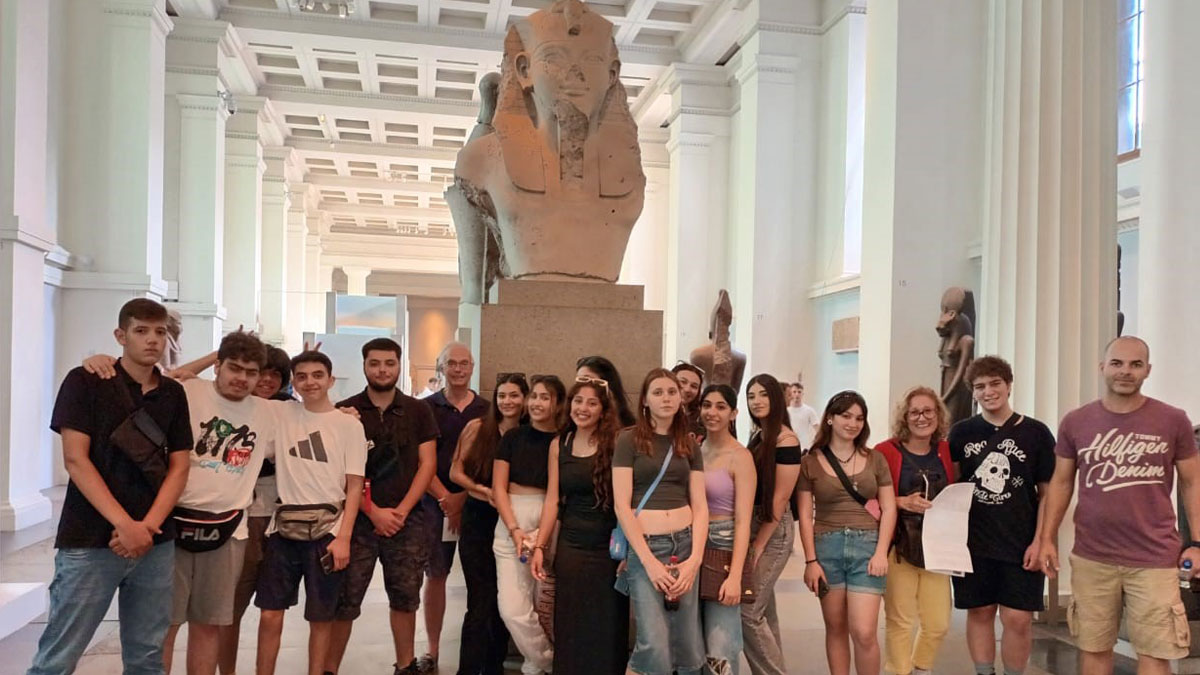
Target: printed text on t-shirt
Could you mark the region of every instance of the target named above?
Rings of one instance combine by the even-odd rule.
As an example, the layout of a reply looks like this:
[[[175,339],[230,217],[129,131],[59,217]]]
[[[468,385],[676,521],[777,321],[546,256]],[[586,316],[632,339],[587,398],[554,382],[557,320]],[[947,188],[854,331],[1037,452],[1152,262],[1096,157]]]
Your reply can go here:
[[[220,461],[201,460],[200,466],[218,471],[223,469],[232,473],[242,473],[254,450],[257,433],[250,430],[249,426],[244,424],[236,428],[229,422],[217,416],[213,416],[210,420],[198,424],[203,433],[196,441],[194,451],[199,457],[220,457]]]
[[[1084,485],[1089,488],[1099,486],[1105,492],[1141,485],[1166,483],[1166,467],[1161,464],[1142,464],[1149,456],[1166,455],[1170,450],[1169,442],[1154,434],[1141,434],[1132,432],[1121,434],[1117,428],[1113,428],[1104,433],[1097,433],[1091,445],[1078,450],[1078,462],[1085,467]]]

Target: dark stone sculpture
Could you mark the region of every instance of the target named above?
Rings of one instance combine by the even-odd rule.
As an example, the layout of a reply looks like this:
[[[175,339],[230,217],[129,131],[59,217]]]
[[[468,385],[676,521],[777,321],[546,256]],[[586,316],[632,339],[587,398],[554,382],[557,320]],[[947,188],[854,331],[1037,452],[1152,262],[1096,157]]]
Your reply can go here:
[[[728,292],[721,288],[711,316],[709,336],[712,342],[697,348],[690,353],[690,362],[698,367],[706,373],[706,384],[727,384],[740,391],[747,359],[745,354],[732,348],[730,341],[730,326],[732,322],[732,307]]]
[[[951,424],[972,416],[972,397],[969,384],[965,380],[966,369],[974,357],[974,325],[976,318],[974,297],[972,291],[961,287],[950,287],[944,293],[941,300],[941,313],[936,329],[942,340],[938,353],[941,364],[941,396],[948,410]]]

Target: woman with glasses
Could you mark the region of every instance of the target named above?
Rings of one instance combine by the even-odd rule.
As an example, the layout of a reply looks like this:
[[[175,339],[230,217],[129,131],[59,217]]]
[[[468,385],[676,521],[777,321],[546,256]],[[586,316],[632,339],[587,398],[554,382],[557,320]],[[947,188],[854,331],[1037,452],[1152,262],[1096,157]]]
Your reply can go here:
[[[754,509],[754,492],[757,480],[753,455],[736,439],[737,393],[727,385],[709,385],[700,397],[700,416],[706,431],[701,449],[705,470],[705,490],[709,513],[709,527],[706,547],[731,552],[728,572],[715,599],[704,599],[702,607],[707,666],[714,675],[737,675],[743,644],[741,603],[744,590],[742,586],[743,570],[749,565],[748,556]]]
[[[619,428],[625,428],[633,426],[637,420],[629,407],[629,402],[620,376],[614,364],[607,358],[597,355],[581,357],[577,362],[576,377],[589,377],[602,380],[606,382],[617,409]]]
[[[801,450],[798,437],[790,428],[783,389],[772,375],[761,374],[752,376],[745,389],[753,430],[748,447],[756,464],[755,518],[752,531],[752,544],[749,560],[755,572],[755,600],[742,606],[742,627],[747,661],[754,675],[784,675],[788,672],[783,658],[774,589],[790,555],[795,535],[789,504],[800,472]]]
[[[451,480],[466,490],[469,496],[464,506],[458,545],[467,591],[467,608],[463,621],[458,675],[502,675],[510,635],[499,614],[496,561],[492,546],[499,515],[494,506],[492,484],[493,464],[502,435],[518,427],[526,418],[525,401],[530,389],[523,373],[502,373],[497,376],[491,414],[468,423],[460,436],[450,473]]]
[[[550,447],[548,467],[549,481],[531,565],[534,576],[543,582],[547,577],[547,549],[557,521],[559,527],[553,558],[556,592],[553,619],[554,645],[553,673],[624,674],[628,652],[629,599],[613,588],[618,564],[609,555],[608,544],[616,519],[612,506],[612,460],[618,429],[614,404],[604,380],[580,377],[568,393],[569,417]]]
[[[907,390],[896,409],[892,423],[893,437],[875,446],[888,463],[893,483],[896,487],[898,514],[894,547],[890,554],[884,604],[886,620],[884,652],[887,670],[898,675],[929,674],[949,624],[951,609],[951,585],[949,576],[925,570],[922,546],[923,513],[930,508],[932,499],[954,478],[947,436],[949,416],[940,396],[928,387],[919,386]]]
[[[800,478],[800,531],[806,556],[804,582],[819,597],[826,631],[825,647],[830,675],[849,675],[852,642],[857,675],[877,675],[880,671],[880,651],[877,637],[879,606],[888,568],[887,553],[896,521],[896,507],[891,473],[883,456],[868,446],[867,402],[857,392],[845,391],[834,396],[826,406],[812,450],[803,459]]]
[[[676,377],[668,369],[656,368],[646,374],[639,397],[637,425],[620,433],[613,459],[613,496],[616,515],[629,546],[626,571],[619,581],[627,585],[636,621],[636,643],[628,666],[637,675],[693,675],[701,672],[705,661],[696,580],[702,561],[708,518],[702,457],[690,438]]]
[[[697,443],[704,439],[705,427],[700,418],[701,399],[700,395],[705,373],[699,367],[684,361],[680,361],[671,369],[679,381],[683,408],[688,418],[690,431],[695,434]]]
[[[535,609],[536,584],[528,564],[534,548],[548,483],[548,467],[549,449],[558,429],[565,397],[565,388],[557,377],[550,375],[534,375],[530,380],[530,393],[527,399],[529,422],[507,432],[502,438],[493,463],[493,500],[500,517],[493,540],[493,551],[496,556],[499,612],[514,642],[524,658],[522,673],[532,675],[551,671],[553,653],[551,644],[538,619]]]

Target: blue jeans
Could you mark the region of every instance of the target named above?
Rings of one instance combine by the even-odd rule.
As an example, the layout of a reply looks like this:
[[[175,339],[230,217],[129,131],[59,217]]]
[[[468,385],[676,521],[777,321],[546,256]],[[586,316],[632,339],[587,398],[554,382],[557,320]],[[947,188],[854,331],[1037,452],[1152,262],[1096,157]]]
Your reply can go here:
[[[699,675],[704,663],[704,642],[700,624],[698,584],[694,584],[689,592],[680,598],[678,609],[672,611],[665,608],[663,595],[652,584],[637,554],[631,552],[628,558],[628,583],[636,624],[636,643],[628,665],[638,675]],[[691,556],[692,535],[690,527],[669,534],[645,536],[652,553],[657,560],[665,564],[673,554],[682,562]]]
[[[741,604],[725,605],[715,601],[705,600],[702,607],[707,666],[709,671],[715,675],[737,675],[739,670],[739,659],[743,646]],[[708,546],[716,549],[733,550],[733,545],[735,523],[733,519],[709,521]]]
[[[164,542],[154,546],[142,557],[130,560],[118,556],[109,549],[68,548],[58,550],[55,557],[55,573],[50,588],[50,605],[47,624],[39,641],[37,654],[27,675],[64,675],[72,673],[110,605],[114,594],[118,591],[120,637],[125,675],[161,675],[164,671],[162,650],[171,612],[174,559],[174,542]]]

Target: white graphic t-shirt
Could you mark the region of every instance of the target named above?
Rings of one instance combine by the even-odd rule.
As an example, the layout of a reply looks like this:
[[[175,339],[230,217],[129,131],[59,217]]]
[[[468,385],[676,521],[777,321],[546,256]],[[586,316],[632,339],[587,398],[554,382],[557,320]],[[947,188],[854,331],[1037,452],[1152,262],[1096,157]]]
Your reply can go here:
[[[267,402],[254,396],[248,396],[240,401],[232,401],[219,394],[213,380],[193,379],[182,383],[187,397],[194,441],[187,482],[177,505],[183,507],[216,513],[247,508],[253,500],[254,490],[264,459],[274,455],[277,425],[276,417]],[[247,537],[246,522],[244,518],[233,536],[239,539]]]
[[[321,413],[308,412],[301,402],[271,402],[280,423],[280,439],[275,457],[277,486],[281,505],[331,504],[340,506],[346,499],[345,484],[347,475],[364,476],[367,451],[367,443],[362,424],[355,418],[337,410]],[[341,522],[340,516],[332,531],[337,532]],[[273,520],[268,532],[274,532],[275,524]]]
[[[1076,528],[1074,554],[1090,560],[1115,565],[1148,568],[1172,568],[1176,566],[1181,546],[1172,494],[1176,462],[1198,455],[1191,424],[1185,412],[1152,398],[1148,398],[1138,410],[1128,413],[1109,412],[1098,400],[1068,413],[1061,422],[1056,452],[1058,456],[1075,460],[1078,479],[1078,503],[1074,515]]]

